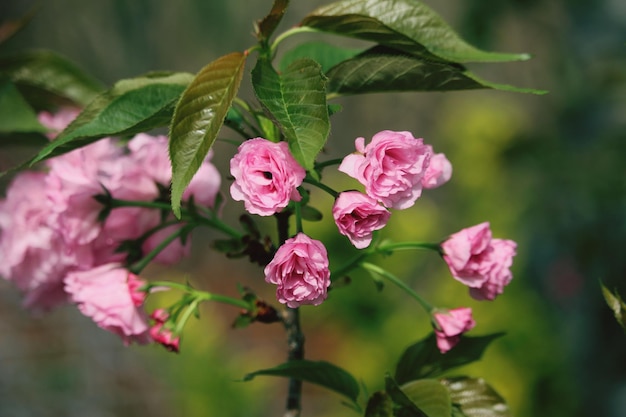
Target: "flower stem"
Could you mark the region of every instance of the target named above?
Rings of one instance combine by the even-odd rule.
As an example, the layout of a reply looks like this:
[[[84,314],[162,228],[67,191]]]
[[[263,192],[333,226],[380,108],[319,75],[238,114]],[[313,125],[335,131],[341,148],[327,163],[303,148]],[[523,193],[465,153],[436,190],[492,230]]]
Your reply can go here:
[[[322,162],[316,163],[315,166],[316,169],[322,169],[328,166],[337,165],[339,165],[343,160],[343,158],[338,158],[340,159],[334,159]]]
[[[435,308],[421,298],[418,294],[405,283],[397,277],[384,269],[376,265],[364,261],[361,265],[364,269],[368,270],[388,280],[396,285],[402,289],[415,299],[425,310],[429,315]]]
[[[133,274],[138,274],[164,249],[172,242],[183,234],[190,227],[187,225],[177,229],[161,242],[152,250],[141,259],[130,266],[129,269]]]
[[[392,252],[400,250],[419,249],[423,249],[432,250],[437,252],[443,255],[441,247],[439,243],[419,242],[400,242],[396,243],[390,242],[383,242],[376,248],[377,252]]]
[[[212,301],[227,304],[247,310],[251,307],[249,303],[243,300],[199,290],[198,290],[187,285],[168,281],[157,281],[150,283],[148,289],[158,287],[167,287],[172,289],[176,289],[191,295],[197,300],[202,301]]]
[[[336,191],[322,183],[314,179],[309,176],[306,176],[303,182],[313,185],[321,189],[329,194],[335,198],[337,198],[339,194],[340,193]]]

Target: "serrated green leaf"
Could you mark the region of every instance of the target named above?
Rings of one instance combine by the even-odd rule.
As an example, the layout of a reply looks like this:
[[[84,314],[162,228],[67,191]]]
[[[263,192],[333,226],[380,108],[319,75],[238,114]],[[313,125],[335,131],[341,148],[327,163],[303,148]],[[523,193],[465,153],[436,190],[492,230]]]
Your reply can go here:
[[[377,46],[351,59],[341,62],[327,72],[328,81],[327,90],[329,94],[343,95],[398,91],[447,91],[489,88],[509,91],[540,94],[546,93],[538,90],[519,88],[506,85],[491,83],[481,80],[459,64],[429,61],[414,55],[410,55],[394,49]]]
[[[35,112],[22,96],[13,83],[6,79],[0,79],[0,133],[27,132],[45,132],[46,130],[39,122]]]
[[[451,400],[449,392],[438,380],[430,379],[421,379],[404,384],[400,388],[411,401],[428,417],[450,417],[452,412]]]
[[[365,417],[393,417],[393,403],[391,399],[387,393],[383,391],[379,391],[374,393],[369,399],[367,404],[365,413]]]
[[[131,135],[167,125],[173,112],[174,104],[186,85],[192,78],[192,74],[182,73],[171,73],[167,75],[151,75],[118,81],[113,88],[97,96],[57,138],[42,149],[39,153],[24,164],[18,167],[31,166],[40,161],[69,152],[105,137]]]
[[[346,48],[324,42],[316,41],[312,41],[300,44],[286,52],[281,59],[279,66],[280,71],[284,72],[290,64],[299,59],[308,58],[313,60],[320,64],[322,70],[325,74],[331,68],[343,61],[351,58],[362,52],[362,49]]]
[[[260,59],[252,72],[252,81],[255,92],[259,100],[272,116],[281,129],[289,145],[290,150],[296,160],[307,170],[312,170],[316,157],[322,149],[328,136],[330,128],[325,89],[325,78],[318,63],[309,59],[303,59],[293,62],[281,76],[275,71],[268,60]]]
[[[33,51],[0,58],[0,75],[7,77],[16,84],[36,88],[71,100],[80,105],[86,105],[103,90],[103,86],[97,81],[80,69],[73,63],[67,59],[55,53],[48,51]]]
[[[397,409],[395,415],[401,417],[427,417],[423,411],[406,395],[395,380],[388,375],[385,376],[385,388],[387,393],[400,410]]]
[[[315,29],[375,42],[432,59],[454,62],[503,62],[529,59],[528,54],[511,54],[482,51],[470,45],[460,38],[448,24],[436,13],[426,5],[416,0],[344,0],[318,8],[306,17],[300,24]]]
[[[456,378],[443,379],[441,383],[449,389],[452,403],[458,406],[466,417],[511,417],[512,415],[507,404],[499,394],[481,378],[460,377]]]
[[[176,107],[170,128],[170,140],[169,149],[172,162],[172,179],[171,202],[174,213],[180,216],[180,202],[183,192],[200,166],[214,142],[222,125],[233,100],[239,88],[247,55],[239,52],[234,52],[219,58],[201,69],[183,93]]]
[[[273,33],[280,22],[285,13],[289,3],[289,0],[274,0],[274,2],[271,10],[257,25],[257,37],[261,40],[265,40],[269,38]]]
[[[244,381],[248,381],[257,376],[263,375],[270,376],[279,376],[291,378],[308,382],[321,386],[345,396],[355,403],[359,395],[359,386],[355,378],[348,372],[328,362],[322,361],[293,360],[272,368],[256,371],[248,374],[244,377]]]
[[[616,291],[613,293],[601,284],[602,293],[609,307],[613,312],[618,323],[626,330],[626,305],[620,296]]]
[[[422,340],[408,347],[401,357],[396,368],[395,378],[398,383],[403,384],[407,382],[424,378],[437,376],[451,369],[479,360],[482,356],[485,350],[492,341],[503,335],[503,333],[498,333],[479,337],[463,336],[459,344],[443,355],[437,347],[435,334],[432,333]]]

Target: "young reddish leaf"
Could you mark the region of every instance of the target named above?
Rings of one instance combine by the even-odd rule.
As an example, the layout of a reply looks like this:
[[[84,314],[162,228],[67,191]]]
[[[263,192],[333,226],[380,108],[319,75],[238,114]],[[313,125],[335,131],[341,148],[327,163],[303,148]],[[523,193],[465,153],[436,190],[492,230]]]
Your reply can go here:
[[[452,62],[503,62],[529,59],[528,54],[518,54],[496,53],[479,50],[463,41],[442,18],[426,5],[416,0],[344,0],[318,8],[306,17],[300,24],[316,29],[375,42],[414,54]]]
[[[265,40],[269,38],[273,33],[280,22],[285,13],[289,3],[289,0],[274,0],[273,6],[269,14],[259,21],[257,25],[257,37],[261,40]]]
[[[325,85],[326,81],[319,64],[309,59],[301,59],[292,63],[285,72],[279,75],[273,68],[270,62],[265,59],[260,59],[252,72],[252,81],[255,92],[260,102],[269,112],[282,131],[287,140],[291,152],[296,160],[307,170],[312,170],[316,157],[323,147],[329,134],[330,126],[326,98]]]
[[[172,179],[171,202],[174,213],[180,216],[180,200],[185,189],[205,158],[217,136],[239,87],[247,54],[235,52],[219,58],[201,69],[181,96],[174,113],[170,128],[170,139],[169,150],[172,163]]]

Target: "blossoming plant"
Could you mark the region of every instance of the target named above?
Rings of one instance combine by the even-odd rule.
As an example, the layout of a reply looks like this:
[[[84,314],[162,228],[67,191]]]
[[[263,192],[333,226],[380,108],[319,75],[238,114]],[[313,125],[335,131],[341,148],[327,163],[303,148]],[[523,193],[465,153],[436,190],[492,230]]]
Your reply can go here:
[[[15,140],[32,139],[41,144],[40,152],[19,167],[0,206],[0,274],[23,292],[25,308],[45,311],[70,302],[103,329],[118,335],[124,343],[157,343],[176,353],[183,349],[183,330],[200,303],[212,301],[238,307],[237,325],[281,322],[287,331],[287,361],[272,368],[253,371],[244,380],[267,374],[289,379],[286,417],[300,415],[302,382],[317,384],[343,395],[356,415],[384,417],[393,416],[466,417],[510,415],[502,398],[481,379],[464,376],[450,377],[448,371],[479,359],[490,342],[500,335],[465,336],[477,324],[469,307],[430,305],[397,275],[375,263],[375,256],[410,249],[429,249],[446,263],[453,278],[469,288],[469,296],[479,300],[494,300],[512,279],[510,268],[517,248],[514,241],[494,238],[487,221],[451,234],[440,242],[394,242],[385,238],[385,225],[396,210],[409,210],[425,191],[445,184],[453,174],[449,159],[409,131],[382,130],[369,138],[357,137],[352,154],[326,161],[321,153],[329,136],[331,115],[339,109],[330,101],[338,96],[396,91],[446,91],[485,88],[534,93],[538,91],[485,82],[466,69],[464,63],[524,60],[528,55],[485,52],[467,44],[433,11],[418,0],[344,0],[315,10],[294,27],[274,36],[288,5],[288,0],[275,0],[269,13],[255,24],[256,43],[246,51],[230,53],[209,63],[196,74],[157,72],[122,80],[106,90],[65,59],[48,51],[5,56],[0,60],[1,112],[13,114],[2,128]],[[434,332],[406,349],[399,359],[395,371],[381,377],[385,388],[367,396],[353,376],[338,365],[305,359],[299,310],[333,302],[328,289],[358,268],[395,285],[423,308]],[[148,282],[141,273],[149,262],[174,265],[190,252],[190,234],[202,227],[212,228],[223,236],[212,247],[231,257],[246,257],[259,265],[259,284],[276,286],[276,300],[260,300],[252,289],[241,290],[241,298],[228,297],[174,281]],[[246,211],[237,225],[226,224],[219,214],[226,201],[220,190],[223,178],[211,161],[213,144],[224,124],[241,138],[229,156],[228,195]],[[313,221],[332,215],[338,232],[358,250],[355,258],[331,270],[325,243],[308,236],[304,221]],[[317,41],[300,43],[276,59],[281,41],[294,35],[319,32],[350,37],[371,43],[360,52]],[[336,169],[359,182],[359,189],[337,190],[323,178],[328,169]],[[145,301],[155,290],[181,293],[177,302],[146,312]],[[314,209],[310,189],[319,188],[335,199],[327,213]],[[250,67],[255,101],[237,97],[245,66]],[[254,216],[275,217],[277,229],[274,240],[255,226]],[[169,137],[145,133],[169,125]],[[23,89],[42,93],[37,102],[22,94]]]

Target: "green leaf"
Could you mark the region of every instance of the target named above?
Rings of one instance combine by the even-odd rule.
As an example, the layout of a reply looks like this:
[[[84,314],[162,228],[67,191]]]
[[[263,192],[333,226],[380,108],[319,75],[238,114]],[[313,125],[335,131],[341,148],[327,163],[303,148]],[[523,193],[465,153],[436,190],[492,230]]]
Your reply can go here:
[[[48,51],[33,51],[0,58],[0,75],[7,77],[19,86],[25,86],[42,90],[71,100],[80,105],[87,105],[103,88],[101,84],[77,67],[74,63],[55,53]]]
[[[507,404],[501,396],[490,386],[482,379],[477,378],[460,377],[456,378],[442,379],[441,383],[448,388],[451,397],[452,403],[458,406],[466,417],[511,417],[512,415]]]
[[[393,403],[391,399],[387,393],[383,391],[379,391],[374,393],[369,399],[367,404],[365,413],[365,417],[393,417]]]
[[[192,75],[185,73],[172,73],[168,75],[155,74],[119,81],[109,90],[97,96],[64,131],[59,134],[55,140],[47,145],[34,157],[18,168],[29,166],[49,158],[60,155],[93,142],[103,137],[133,135],[158,127],[166,126],[171,118],[175,102],[185,87],[191,81]]]
[[[305,220],[313,222],[321,221],[323,218],[323,214],[317,209],[308,205],[301,207],[301,211],[302,219]]]
[[[435,334],[432,333],[424,339],[408,347],[401,357],[396,368],[395,379],[401,384],[427,377],[433,377],[439,375],[448,370],[471,363],[480,359],[488,345],[494,340],[503,335],[503,333],[499,333],[477,337],[463,336],[459,344],[443,355],[437,347]]]
[[[616,290],[613,294],[610,290],[609,290],[601,283],[602,292],[605,299],[608,305],[613,312],[618,323],[626,330],[626,305]]]
[[[330,126],[326,98],[325,85],[326,81],[319,64],[309,59],[301,59],[293,62],[281,76],[275,71],[268,60],[260,59],[252,72],[252,81],[255,92],[259,100],[272,116],[281,129],[289,145],[290,150],[296,160],[307,170],[312,170],[316,157],[322,149],[329,134]]]
[[[355,378],[348,372],[330,363],[323,361],[294,360],[285,363],[273,368],[256,371],[248,374],[244,377],[244,381],[248,381],[259,375],[278,376],[287,377],[312,383],[321,386],[345,396],[355,403],[359,395],[359,386]]]
[[[180,216],[180,200],[185,189],[200,166],[214,142],[222,125],[233,100],[239,88],[247,55],[239,52],[234,52],[219,58],[201,69],[183,93],[176,107],[170,128],[170,139],[169,150],[172,163],[172,181],[171,200],[172,208],[176,216]]]
[[[0,79],[0,133],[25,132],[46,132],[46,129],[39,122],[35,112],[22,96],[13,83],[5,79]]]
[[[301,23],[302,25],[329,32],[375,42],[429,58],[454,62],[502,62],[530,59],[528,54],[511,54],[482,51],[470,45],[460,38],[442,18],[426,5],[416,0],[347,0],[320,7],[307,16]]]
[[[395,91],[445,91],[490,88],[509,91],[539,94],[546,93],[540,90],[526,89],[500,84],[491,83],[481,80],[459,64],[430,61],[415,55],[410,55],[393,49],[377,46],[351,59],[341,62],[327,72],[328,81],[327,90],[329,94],[345,95]]]
[[[266,40],[271,36],[282,19],[287,8],[290,0],[274,0],[272,8],[269,14],[259,21],[257,25],[257,37],[261,40]]]
[[[407,397],[428,417],[450,417],[452,412],[451,400],[449,392],[438,380],[430,379],[422,379],[420,380],[412,381],[400,387]]]
[[[386,391],[393,401],[400,409],[394,414],[400,417],[426,417],[425,413],[407,396],[395,380],[388,375],[385,376],[385,387]]]
[[[324,74],[331,68],[343,61],[351,58],[362,52],[362,49],[349,49],[319,41],[312,41],[300,44],[284,54],[279,64],[280,71],[284,72],[290,64],[299,59],[308,58],[313,60],[319,63]]]

